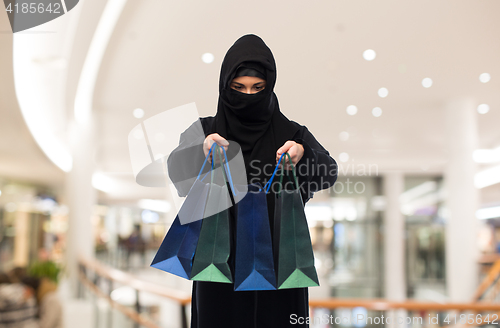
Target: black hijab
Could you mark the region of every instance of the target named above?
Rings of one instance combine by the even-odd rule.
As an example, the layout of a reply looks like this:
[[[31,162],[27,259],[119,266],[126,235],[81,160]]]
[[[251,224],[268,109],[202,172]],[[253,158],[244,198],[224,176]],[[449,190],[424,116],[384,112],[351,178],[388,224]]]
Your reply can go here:
[[[241,37],[234,43],[225,55],[221,68],[219,86],[219,96],[217,112],[212,129],[230,142],[234,141],[241,145],[248,181],[265,183],[272,173],[272,168],[276,163],[276,152],[287,140],[291,140],[299,128],[297,124],[292,123],[280,111],[277,97],[273,90],[276,82],[276,66],[273,54],[261,38],[252,34]],[[254,94],[245,94],[230,88],[230,84],[240,66],[258,70],[265,69],[266,85],[264,89]]]

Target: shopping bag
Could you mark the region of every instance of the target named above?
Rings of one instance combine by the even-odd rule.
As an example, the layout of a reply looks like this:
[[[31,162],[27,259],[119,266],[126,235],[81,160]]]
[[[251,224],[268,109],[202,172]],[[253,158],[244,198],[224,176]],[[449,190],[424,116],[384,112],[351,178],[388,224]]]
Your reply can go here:
[[[191,275],[191,280],[230,283],[234,282],[228,262],[230,251],[230,235],[229,208],[231,204],[225,172],[227,163],[223,163],[220,147],[216,145],[212,162],[213,167],[215,160],[215,153],[219,155],[221,166],[218,171],[221,171],[224,179],[224,185],[221,186],[214,183],[215,169],[212,169],[211,176],[210,188],[206,206],[206,211],[216,212],[203,219],[200,234],[193,261],[193,265]]]
[[[279,163],[285,164],[285,153],[292,168],[294,190],[283,189],[283,173],[284,169],[281,169],[280,180],[280,189],[277,194],[275,209],[275,245],[277,245],[277,283],[278,289],[297,288],[319,286],[319,282],[314,264],[314,256],[308,227],[304,210],[304,206],[295,172],[295,168],[292,163],[289,154],[285,152],[281,157]]]
[[[188,194],[179,212],[166,235],[151,264],[152,267],[168,272],[186,279],[190,278],[191,274],[193,257],[196,249],[202,224],[202,220],[209,190],[209,183],[204,183],[200,176],[208,158],[213,151],[214,145],[210,150],[195,181]]]
[[[276,290],[276,279],[274,267],[272,244],[267,205],[266,192],[259,184],[250,184],[247,188],[247,193],[238,203],[237,207],[236,222],[236,243],[235,266],[235,291],[254,290]],[[235,192],[238,193],[237,186]]]

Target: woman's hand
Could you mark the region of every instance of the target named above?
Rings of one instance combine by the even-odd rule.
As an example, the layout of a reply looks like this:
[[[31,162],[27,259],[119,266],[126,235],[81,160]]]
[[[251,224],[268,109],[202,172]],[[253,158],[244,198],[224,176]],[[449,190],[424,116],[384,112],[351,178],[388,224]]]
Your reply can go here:
[[[214,143],[222,147],[227,151],[228,149],[229,142],[217,133],[213,133],[213,134],[208,135],[204,141],[203,146],[203,150],[206,158],[210,150],[210,149]],[[213,154],[212,153],[210,157],[209,158],[210,163],[212,160]]]
[[[289,140],[280,148],[277,150],[276,157],[276,164],[278,161],[282,154],[288,152],[291,158],[292,162],[294,166],[298,163],[303,156],[304,152],[304,148],[301,144],[297,143],[294,141]],[[285,169],[290,170],[291,168],[287,159],[285,162],[286,163],[285,168]]]

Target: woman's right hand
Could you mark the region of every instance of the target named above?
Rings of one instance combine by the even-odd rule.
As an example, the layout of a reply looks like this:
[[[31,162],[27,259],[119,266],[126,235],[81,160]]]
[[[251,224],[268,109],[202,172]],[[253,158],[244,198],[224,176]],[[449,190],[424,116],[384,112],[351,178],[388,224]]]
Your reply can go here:
[[[203,150],[206,158],[210,150],[210,149],[214,143],[224,148],[225,152],[226,151],[228,150],[229,142],[224,138],[217,133],[215,133],[208,135],[205,139],[203,145]],[[210,163],[211,161],[213,154],[212,153],[210,157],[209,158]]]

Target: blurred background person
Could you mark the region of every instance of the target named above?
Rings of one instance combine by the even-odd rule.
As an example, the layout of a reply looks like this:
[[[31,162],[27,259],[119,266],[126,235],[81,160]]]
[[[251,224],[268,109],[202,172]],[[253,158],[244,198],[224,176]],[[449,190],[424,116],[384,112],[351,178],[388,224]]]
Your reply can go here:
[[[37,309],[37,303],[33,291],[28,287],[19,283],[12,283],[8,275],[4,273],[0,273],[0,328],[38,328],[39,326],[36,319]]]
[[[57,286],[55,282],[46,277],[39,278],[26,276],[22,280],[23,284],[32,288],[38,304],[38,323],[40,328],[62,328],[63,326],[62,319],[63,321],[62,307],[57,290]]]

